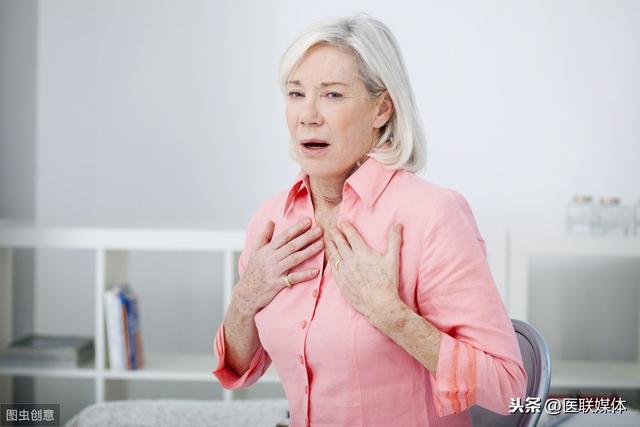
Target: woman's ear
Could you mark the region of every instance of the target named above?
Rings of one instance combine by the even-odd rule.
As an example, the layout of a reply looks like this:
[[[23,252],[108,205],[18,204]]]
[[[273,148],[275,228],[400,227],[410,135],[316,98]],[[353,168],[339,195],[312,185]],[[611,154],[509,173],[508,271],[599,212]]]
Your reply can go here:
[[[377,114],[374,123],[374,128],[380,128],[386,124],[389,120],[393,112],[393,103],[388,92],[384,90],[383,94],[381,94],[376,102],[377,106]]]

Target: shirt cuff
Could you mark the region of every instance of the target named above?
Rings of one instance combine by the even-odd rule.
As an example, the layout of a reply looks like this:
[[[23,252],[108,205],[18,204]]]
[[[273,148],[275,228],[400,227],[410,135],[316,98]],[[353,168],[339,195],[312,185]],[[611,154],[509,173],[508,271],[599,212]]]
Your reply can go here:
[[[475,366],[475,354],[472,346],[454,339],[446,333],[441,333],[441,339],[436,370],[436,374],[429,373],[433,397],[437,413],[441,417],[461,412],[475,404],[476,377]]]
[[[271,362],[269,356],[260,344],[252,358],[248,369],[241,377],[230,368],[226,366],[225,361],[224,324],[221,324],[216,335],[215,342],[215,350],[218,357],[218,365],[212,373],[217,377],[223,387],[227,389],[235,389],[248,386],[256,382],[263,374],[267,369]]]

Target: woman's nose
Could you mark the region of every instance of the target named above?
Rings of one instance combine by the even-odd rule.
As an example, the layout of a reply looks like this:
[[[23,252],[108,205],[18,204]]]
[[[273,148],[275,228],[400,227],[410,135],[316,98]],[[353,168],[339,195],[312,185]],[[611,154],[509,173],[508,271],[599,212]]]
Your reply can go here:
[[[300,123],[303,125],[317,125],[321,123],[321,116],[316,104],[316,100],[310,97],[305,100],[300,116]]]

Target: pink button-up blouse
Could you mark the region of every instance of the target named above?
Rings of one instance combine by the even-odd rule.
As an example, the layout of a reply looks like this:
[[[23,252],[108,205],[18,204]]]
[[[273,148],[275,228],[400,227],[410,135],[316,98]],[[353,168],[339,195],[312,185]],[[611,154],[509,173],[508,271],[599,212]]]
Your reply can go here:
[[[390,338],[373,326],[342,297],[330,268],[323,269],[323,251],[292,270],[319,268],[320,274],[313,279],[284,289],[265,307],[254,316],[261,343],[244,375],[239,376],[225,364],[224,323],[217,330],[214,347],[219,361],[214,373],[224,388],[233,389],[254,384],[273,362],[287,396],[292,426],[469,426],[471,421],[465,410],[475,404],[506,415],[511,397],[524,397],[527,377],[513,328],[487,264],[485,246],[467,202],[458,192],[429,183],[411,172],[389,170],[371,157],[345,181],[337,221],[351,221],[371,248],[385,252],[389,227],[398,222],[403,225],[399,293],[403,302],[442,332],[436,372],[432,373]],[[315,222],[307,174],[301,172],[291,188],[265,201],[250,220],[245,248],[239,259],[239,273],[243,273],[256,235],[269,219],[275,222],[274,236],[308,216]]]

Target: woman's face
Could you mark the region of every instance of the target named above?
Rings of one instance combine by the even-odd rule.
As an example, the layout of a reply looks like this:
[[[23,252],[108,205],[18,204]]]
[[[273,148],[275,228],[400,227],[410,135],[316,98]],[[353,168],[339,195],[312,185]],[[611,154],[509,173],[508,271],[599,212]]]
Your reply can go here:
[[[358,74],[358,66],[355,56],[328,44],[320,44],[310,48],[290,73],[286,88],[286,118],[291,138],[300,164],[303,170],[312,177],[327,178],[344,178],[349,174],[356,162],[369,152],[375,142],[379,128],[385,124],[391,113],[391,102],[382,96],[372,100]]]

